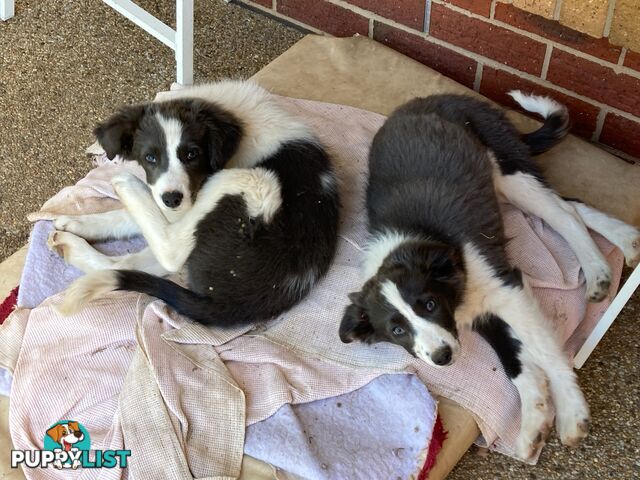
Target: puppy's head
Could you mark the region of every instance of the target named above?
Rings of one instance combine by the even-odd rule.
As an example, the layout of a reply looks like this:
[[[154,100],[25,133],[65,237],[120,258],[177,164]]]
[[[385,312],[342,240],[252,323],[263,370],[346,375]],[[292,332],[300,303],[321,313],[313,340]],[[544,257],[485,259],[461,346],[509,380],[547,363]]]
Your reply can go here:
[[[410,241],[402,244],[391,252],[384,260],[377,273],[365,283],[362,291],[348,295],[352,303],[346,308],[340,327],[339,335],[343,342],[361,341],[369,344],[385,341],[394,343],[403,347],[411,354],[435,366],[445,366],[453,362],[459,349],[458,334],[454,319],[454,312],[463,295],[465,274],[460,252],[452,247],[425,241]]]
[[[69,422],[56,425],[48,430],[47,433],[56,443],[63,445],[64,442],[70,445],[81,441],[85,438],[79,426],[78,422]]]
[[[196,99],[179,99],[164,102],[144,104],[124,107],[107,120],[96,127],[94,133],[110,160],[117,155],[138,162],[145,170],[148,184],[157,203],[163,210],[180,211],[189,208],[206,178],[223,167],[237,150],[242,133],[242,125],[232,114],[211,103]]]

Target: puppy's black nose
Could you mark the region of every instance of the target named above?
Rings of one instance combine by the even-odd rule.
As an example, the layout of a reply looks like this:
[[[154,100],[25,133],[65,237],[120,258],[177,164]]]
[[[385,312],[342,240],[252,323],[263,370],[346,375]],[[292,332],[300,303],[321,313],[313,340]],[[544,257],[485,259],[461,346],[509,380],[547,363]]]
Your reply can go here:
[[[179,206],[183,198],[183,194],[178,191],[167,192],[163,193],[161,197],[165,205],[170,208],[175,208]]]
[[[434,352],[431,356],[431,358],[436,365],[443,366],[447,365],[451,362],[452,358],[452,350],[450,346],[446,345],[441,347]]]
[[[80,431],[76,431],[75,430],[74,435],[77,438],[81,438],[83,435],[84,434]]]

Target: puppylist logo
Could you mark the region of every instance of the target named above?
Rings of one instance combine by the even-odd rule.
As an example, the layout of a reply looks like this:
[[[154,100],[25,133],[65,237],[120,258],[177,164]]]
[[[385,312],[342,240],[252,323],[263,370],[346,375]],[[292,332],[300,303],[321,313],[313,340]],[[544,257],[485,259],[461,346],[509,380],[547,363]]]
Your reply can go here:
[[[89,433],[83,425],[75,421],[61,420],[47,429],[44,439],[44,450],[11,450],[11,467],[16,468],[20,465],[30,468],[47,468],[52,465],[57,469],[70,468],[75,470],[80,467],[85,468],[104,468],[127,467],[128,458],[131,454],[131,450],[91,450],[91,445]]]

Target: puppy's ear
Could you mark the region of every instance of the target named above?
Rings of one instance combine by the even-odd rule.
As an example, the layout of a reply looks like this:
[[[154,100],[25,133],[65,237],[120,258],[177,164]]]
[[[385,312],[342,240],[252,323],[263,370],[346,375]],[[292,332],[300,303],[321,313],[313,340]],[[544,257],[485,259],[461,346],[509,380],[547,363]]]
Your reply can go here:
[[[461,251],[453,246],[431,247],[429,253],[427,260],[427,264],[425,266],[433,279],[443,283],[446,283],[458,289],[462,288],[465,278],[465,272],[464,263]]]
[[[63,436],[64,432],[64,427],[59,424],[54,426],[47,430],[47,435],[53,439],[56,443],[59,443],[60,438]]]
[[[374,335],[374,330],[369,318],[368,313],[363,304],[361,293],[352,293],[348,296],[353,303],[346,307],[339,329],[339,334],[340,338],[343,343],[350,343],[354,341],[358,341],[366,343],[372,343]]]
[[[240,120],[230,113],[220,108],[214,104],[206,102],[200,102],[197,106],[197,113],[196,117],[198,122],[206,126],[208,131],[209,139],[210,161],[212,169],[216,171],[224,167],[228,160],[234,155],[238,148],[242,135],[243,129]]]
[[[127,158],[131,153],[133,143],[134,135],[146,110],[146,105],[125,106],[107,120],[98,124],[94,130],[94,134],[102,147],[105,151],[109,159],[113,159],[117,155],[121,155]]]

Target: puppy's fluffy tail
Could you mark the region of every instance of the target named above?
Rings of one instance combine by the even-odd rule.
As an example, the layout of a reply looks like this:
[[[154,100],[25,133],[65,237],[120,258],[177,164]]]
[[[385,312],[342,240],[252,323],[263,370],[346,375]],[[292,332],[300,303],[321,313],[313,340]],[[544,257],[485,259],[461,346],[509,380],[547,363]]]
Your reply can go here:
[[[542,127],[535,131],[527,134],[522,134],[522,139],[529,147],[532,155],[537,155],[545,152],[560,142],[568,133],[570,125],[569,116],[568,112],[565,106],[548,97],[525,94],[519,90],[513,90],[508,93],[522,108],[530,112],[539,114],[545,119]]]
[[[238,318],[230,312],[227,302],[223,305],[210,297],[200,295],[169,280],[142,272],[131,270],[102,270],[87,274],[76,281],[68,288],[63,303],[58,307],[58,311],[65,316],[71,315],[79,311],[91,301],[112,291],[125,290],[140,292],[159,298],[175,309],[179,313],[203,324],[211,324],[222,327],[245,323],[243,319]]]

